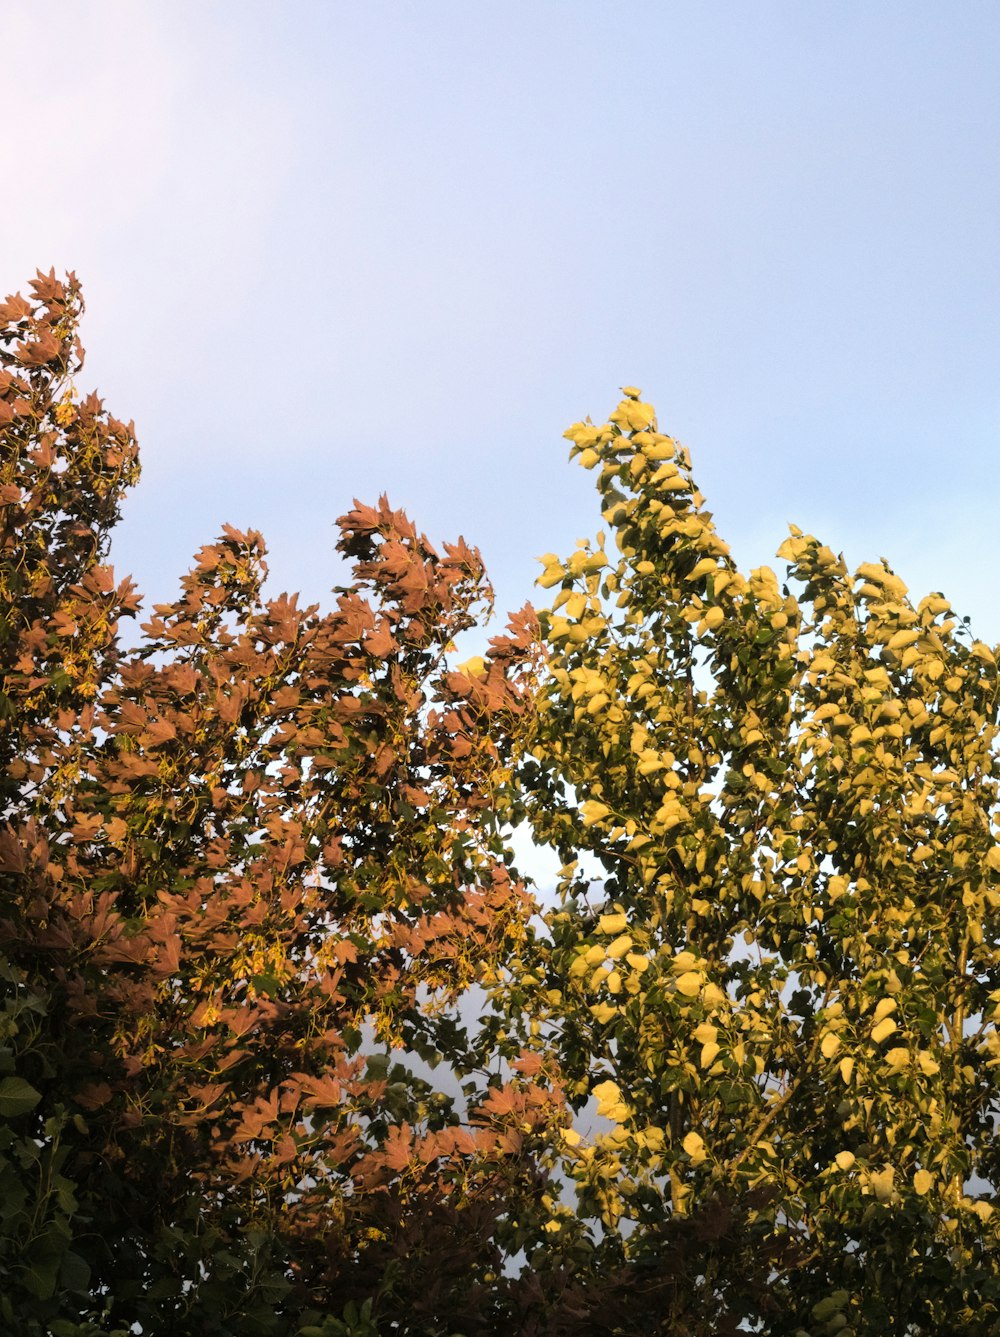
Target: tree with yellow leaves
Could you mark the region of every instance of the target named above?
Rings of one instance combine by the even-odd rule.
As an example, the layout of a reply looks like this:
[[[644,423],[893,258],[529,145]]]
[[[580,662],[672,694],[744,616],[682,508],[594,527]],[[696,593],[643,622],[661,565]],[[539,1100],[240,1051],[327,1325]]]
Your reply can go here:
[[[548,553],[539,583],[555,597],[540,618],[550,657],[535,732],[520,772],[534,837],[562,857],[558,897],[524,967],[535,988],[515,988],[516,1006],[532,1017],[533,1043],[559,1071],[573,1109],[597,1108],[599,1132],[566,1129],[559,1155],[575,1199],[555,1210],[538,1266],[574,1258],[638,1279],[618,1332],[710,1333],[754,1322],[772,1334],[993,1333],[1000,1327],[1000,1216],[994,1211],[1000,1167],[995,1130],[1000,1101],[1000,858],[996,748],[999,688],[996,651],[973,637],[940,593],[916,601],[884,560],[851,571],[830,548],[794,527],[778,552],[788,569],[740,571],[697,490],[687,450],[658,430],[653,408],[631,386],[605,426],[577,423],[567,434],[580,464],[596,471],[607,537],[581,542],[568,560]],[[697,1242],[681,1269],[667,1255],[685,1221]]]

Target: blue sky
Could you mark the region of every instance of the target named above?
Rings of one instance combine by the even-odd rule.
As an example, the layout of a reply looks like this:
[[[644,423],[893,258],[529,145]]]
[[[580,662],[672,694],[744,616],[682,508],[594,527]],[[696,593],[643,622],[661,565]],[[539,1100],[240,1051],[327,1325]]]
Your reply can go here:
[[[335,516],[385,490],[435,539],[464,535],[483,549],[502,606],[531,598],[537,553],[567,548],[600,525],[592,477],[567,462],[562,430],[584,414],[603,419],[630,382],[658,406],[661,427],[686,441],[721,530],[744,565],[768,561],[793,521],[858,562],[885,555],[918,596],[942,587],[987,640],[1000,640],[995,584],[1000,413],[1000,9],[993,3],[592,3],[588,0],[234,3],[0,0],[0,38],[8,79],[6,201],[0,213],[0,290],[17,289],[38,266],[76,269],[86,288],[88,365],[80,388],[99,387],[115,413],[136,419],[145,466],[112,554],[155,602],[171,595],[194,550],[227,522],[262,529],[270,545],[274,584],[320,600],[342,574],[332,552]]]

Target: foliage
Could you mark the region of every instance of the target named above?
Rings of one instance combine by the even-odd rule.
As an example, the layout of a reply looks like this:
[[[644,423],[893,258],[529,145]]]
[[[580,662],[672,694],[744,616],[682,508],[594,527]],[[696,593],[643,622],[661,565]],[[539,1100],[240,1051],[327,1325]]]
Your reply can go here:
[[[715,1332],[725,1315],[762,1323],[768,1333],[992,1333],[1000,1322],[997,1116],[1000,1111],[1000,847],[997,843],[997,652],[971,636],[940,593],[915,602],[884,560],[851,571],[829,548],[795,528],[778,552],[790,565],[783,581],[767,566],[741,574],[693,482],[688,452],[657,430],[653,409],[631,387],[606,426],[579,423],[567,433],[584,468],[595,468],[609,539],[581,543],[568,560],[547,554],[540,583],[557,594],[540,619],[551,656],[536,731],[521,772],[535,838],[556,848],[563,862],[557,902],[524,964],[538,985],[527,1007],[559,1064],[574,1111],[595,1100],[603,1131],[590,1138],[564,1133],[564,1165],[576,1198],[553,1217],[558,1232],[579,1236],[581,1219],[601,1218],[592,1247],[638,1267],[669,1223],[725,1203],[743,1222],[745,1248],[706,1246],[655,1311],[630,1331]]]
[[[382,1320],[414,1312],[429,1332],[459,1304],[447,1286],[496,1276],[512,1247],[504,1220],[538,1185],[533,1149],[561,1106],[526,1074],[485,1072],[468,1044],[456,1001],[471,984],[491,977],[524,935],[530,902],[507,866],[499,829],[511,754],[531,696],[534,636],[529,615],[517,616],[480,665],[449,667],[450,643],[488,609],[490,594],[479,555],[460,540],[439,554],[386,499],[341,518],[339,548],[355,565],[330,614],[261,594],[265,556],[260,536],[231,529],[200,552],[175,601],[156,606],[135,648],[124,649],[118,623],[139,605],[129,581],[117,585],[103,558],[123,491],[137,476],[135,436],[91,398],[77,399],[79,286],[39,274],[29,300],[13,297],[0,310],[3,542],[0,558],[0,643],[4,680],[0,757],[6,828],[0,844],[0,917],[5,1045],[0,1054],[0,1181],[5,1186],[0,1261],[4,1314],[23,1329],[74,1321],[154,1333],[280,1333],[372,1300]],[[452,1078],[436,1090],[405,1055],[446,1062]],[[454,1275],[435,1274],[438,1249],[453,1255]]]
[[[42,275],[0,309],[0,1326],[28,1337],[152,1337],[407,1333],[445,1337],[678,1334],[991,1333],[1000,1325],[997,1122],[1000,988],[996,651],[972,638],[941,594],[915,602],[884,560],[851,572],[830,549],[794,528],[779,552],[789,569],[740,572],[695,487],[689,459],[631,387],[606,426],[575,425],[572,453],[597,473],[608,536],[542,560],[552,608],[521,611],[483,657],[455,665],[454,638],[484,624],[492,597],[479,554],[461,540],[438,551],[384,498],[340,518],[338,547],[354,568],[330,612],[266,594],[262,537],[230,527],[199,552],[176,597],[125,638],[139,595],[105,565],[122,498],[139,474],[134,430],[76,391],[82,301],[76,279]],[[554,904],[539,905],[517,878],[505,833],[521,817],[563,863]]]

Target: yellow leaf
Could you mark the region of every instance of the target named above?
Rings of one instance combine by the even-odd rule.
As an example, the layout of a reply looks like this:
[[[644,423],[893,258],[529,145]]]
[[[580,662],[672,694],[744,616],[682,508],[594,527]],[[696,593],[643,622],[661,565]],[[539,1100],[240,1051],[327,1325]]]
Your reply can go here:
[[[887,643],[887,649],[891,650],[895,650],[912,644],[918,640],[920,636],[920,632],[912,629],[905,629],[896,632],[892,635]]]
[[[700,1057],[700,1066],[704,1069],[711,1067],[720,1052],[720,1046],[715,1041],[710,1041],[702,1046]]]
[[[881,1172],[873,1172],[870,1177],[871,1186],[878,1201],[883,1202],[889,1201],[893,1193],[894,1171],[893,1166],[885,1166]]]
[[[622,934],[613,941],[608,947],[606,953],[607,957],[612,960],[619,960],[629,952],[633,945],[633,940],[631,936],[627,934]]]
[[[587,960],[586,955],[580,955],[575,958],[569,968],[569,977],[575,979],[579,978],[586,973],[590,963]]]
[[[795,534],[784,540],[777,550],[776,556],[788,561],[797,562],[802,555],[808,548],[808,541],[800,534]]]
[[[572,441],[581,447],[593,443],[599,439],[599,431],[591,424],[579,421],[564,432],[563,437]]]
[[[609,935],[619,935],[627,926],[628,922],[627,915],[623,913],[609,913],[600,915],[598,926],[601,933]]]
[[[918,1169],[913,1177],[913,1184],[916,1194],[923,1196],[930,1190],[934,1183],[934,1177],[930,1172],[925,1169]]]
[[[642,431],[655,423],[655,411],[650,404],[634,399],[627,399],[622,401],[617,410],[611,414],[611,421],[617,422],[622,426],[634,431]]]
[[[838,1153],[835,1159],[836,1163],[841,1170],[848,1171],[855,1163],[855,1155],[849,1151],[843,1151]]]
[[[684,997],[695,997],[701,990],[703,978],[699,972],[689,971],[679,976],[676,981],[676,988]]]
[[[620,1089],[615,1081],[607,1080],[596,1085],[593,1089],[592,1094],[598,1100],[597,1111],[598,1115],[609,1119],[615,1122],[621,1122],[628,1117],[628,1110],[623,1101]]]
[[[643,776],[647,776],[667,768],[661,757],[650,749],[646,749],[641,755],[637,769],[639,774]]]
[[[475,656],[455,667],[457,672],[471,678],[483,676],[487,670],[486,662],[482,656]]]
[[[652,485],[661,486],[669,480],[677,480],[680,486],[684,486],[684,481],[680,478],[677,466],[674,462],[668,459],[655,471],[649,481]]]
[[[702,1001],[707,1009],[720,1009],[727,1001],[727,995],[719,986],[712,982],[705,986],[702,996]]]
[[[675,443],[671,438],[655,434],[647,434],[649,443],[643,445],[643,454],[650,460],[656,462],[670,458],[675,452]]]
[[[894,1047],[885,1053],[885,1061],[893,1070],[897,1071],[907,1066],[910,1058],[908,1047]]]
[[[845,1084],[849,1084],[852,1076],[855,1064],[855,1060],[851,1057],[846,1057],[839,1063],[839,1069],[840,1075]]]
[[[888,573],[885,567],[880,564],[868,563],[864,563],[856,569],[855,578],[867,581],[873,581],[881,585],[885,583]]]
[[[893,1033],[898,1029],[897,1024],[893,1018],[889,1017],[885,1017],[875,1025],[871,1032],[871,1038],[873,1042],[880,1043]]]
[[[841,1042],[839,1035],[832,1031],[825,1034],[821,1043],[821,1052],[824,1058],[832,1058],[836,1053],[840,1047]]]
[[[598,1114],[603,1114],[603,1105],[609,1102],[613,1104],[622,1098],[622,1090],[617,1082],[614,1082],[609,1078],[603,1082],[598,1082],[591,1092],[598,1100]]]
[[[592,974],[587,986],[588,992],[593,992],[601,988],[609,972],[606,966],[602,964],[596,968]]]
[[[691,581],[699,579],[717,570],[717,560],[713,557],[707,557],[700,560],[686,578]]]
[[[637,1134],[636,1141],[641,1145],[648,1147],[654,1151],[663,1149],[665,1144],[665,1136],[662,1130],[656,1126],[650,1125],[645,1128],[641,1133]]]
[[[704,1140],[697,1132],[691,1131],[684,1137],[682,1145],[684,1150],[691,1159],[692,1163],[697,1165],[703,1162],[707,1156]]]
[[[689,485],[683,477],[676,475],[656,479],[657,485],[662,491],[678,491],[687,490]]]

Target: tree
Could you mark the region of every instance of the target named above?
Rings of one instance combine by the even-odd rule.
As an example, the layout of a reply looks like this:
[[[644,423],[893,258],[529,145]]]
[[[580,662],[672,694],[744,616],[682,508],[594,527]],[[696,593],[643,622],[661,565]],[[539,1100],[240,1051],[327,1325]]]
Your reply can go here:
[[[915,603],[885,560],[857,569],[796,528],[779,551],[789,570],[740,572],[695,487],[689,459],[631,387],[608,424],[572,427],[573,454],[595,469],[609,536],[542,560],[552,608],[518,613],[482,658],[454,664],[454,637],[484,623],[492,597],[479,554],[461,540],[438,552],[386,498],[341,517],[339,549],[354,565],[330,612],[266,594],[263,540],[228,526],[127,646],[119,623],[138,614],[138,593],[105,564],[122,497],[139,475],[134,430],[76,392],[82,300],[76,279],[42,275],[0,307],[0,1326],[28,1337],[194,1337],[305,1337],[706,1334],[994,1333],[1000,1320],[997,1182],[1000,962],[996,651],[974,639],[940,593]],[[536,902],[516,875],[506,833],[522,817],[563,860],[555,904]]]
[[[491,594],[478,553],[460,540],[439,554],[385,498],[341,518],[339,547],[355,564],[330,613],[262,593],[264,550],[260,535],[231,528],[200,552],[175,601],[155,606],[135,648],[123,649],[118,620],[136,615],[138,595],[104,564],[122,493],[138,476],[134,431],[107,414],[98,398],[78,399],[80,286],[39,273],[28,298],[10,297],[0,309],[1,504],[0,599],[0,770],[5,826],[0,843],[0,1026],[0,1314],[16,1332],[181,1334],[286,1333],[325,1322],[328,1333],[410,1322],[423,1332],[484,1331],[503,1261],[519,1248],[510,1218],[530,1219],[541,1173],[534,1148],[563,1113],[558,1098],[533,1081],[531,1062],[500,1077],[473,1048],[456,1002],[473,983],[493,978],[524,935],[531,902],[510,870],[500,833],[511,755],[531,702],[535,641],[530,614],[517,615],[483,661],[458,670],[448,661],[453,638],[488,612]],[[450,1069],[451,1087],[418,1077],[407,1053]]]
[[[607,424],[577,423],[567,434],[580,464],[596,471],[608,538],[582,542],[569,558],[546,555],[540,584],[556,596],[540,619],[550,654],[536,729],[520,771],[534,837],[561,855],[558,900],[524,958],[535,1045],[560,1072],[573,1110],[596,1107],[603,1131],[590,1138],[563,1133],[563,1164],[576,1200],[555,1212],[549,1248],[590,1249],[593,1268],[631,1272],[633,1315],[612,1331],[710,1333],[744,1320],[771,1333],[994,1333],[1000,1323],[997,1118],[1000,1107],[1000,847],[997,843],[997,652],[972,636],[941,593],[915,601],[884,559],[849,571],[841,556],[795,527],[779,550],[788,572],[740,571],[694,484],[688,452],[658,430],[652,407],[631,387]],[[663,1231],[700,1222],[694,1267],[664,1269]],[[641,1277],[660,1279],[644,1301]]]

